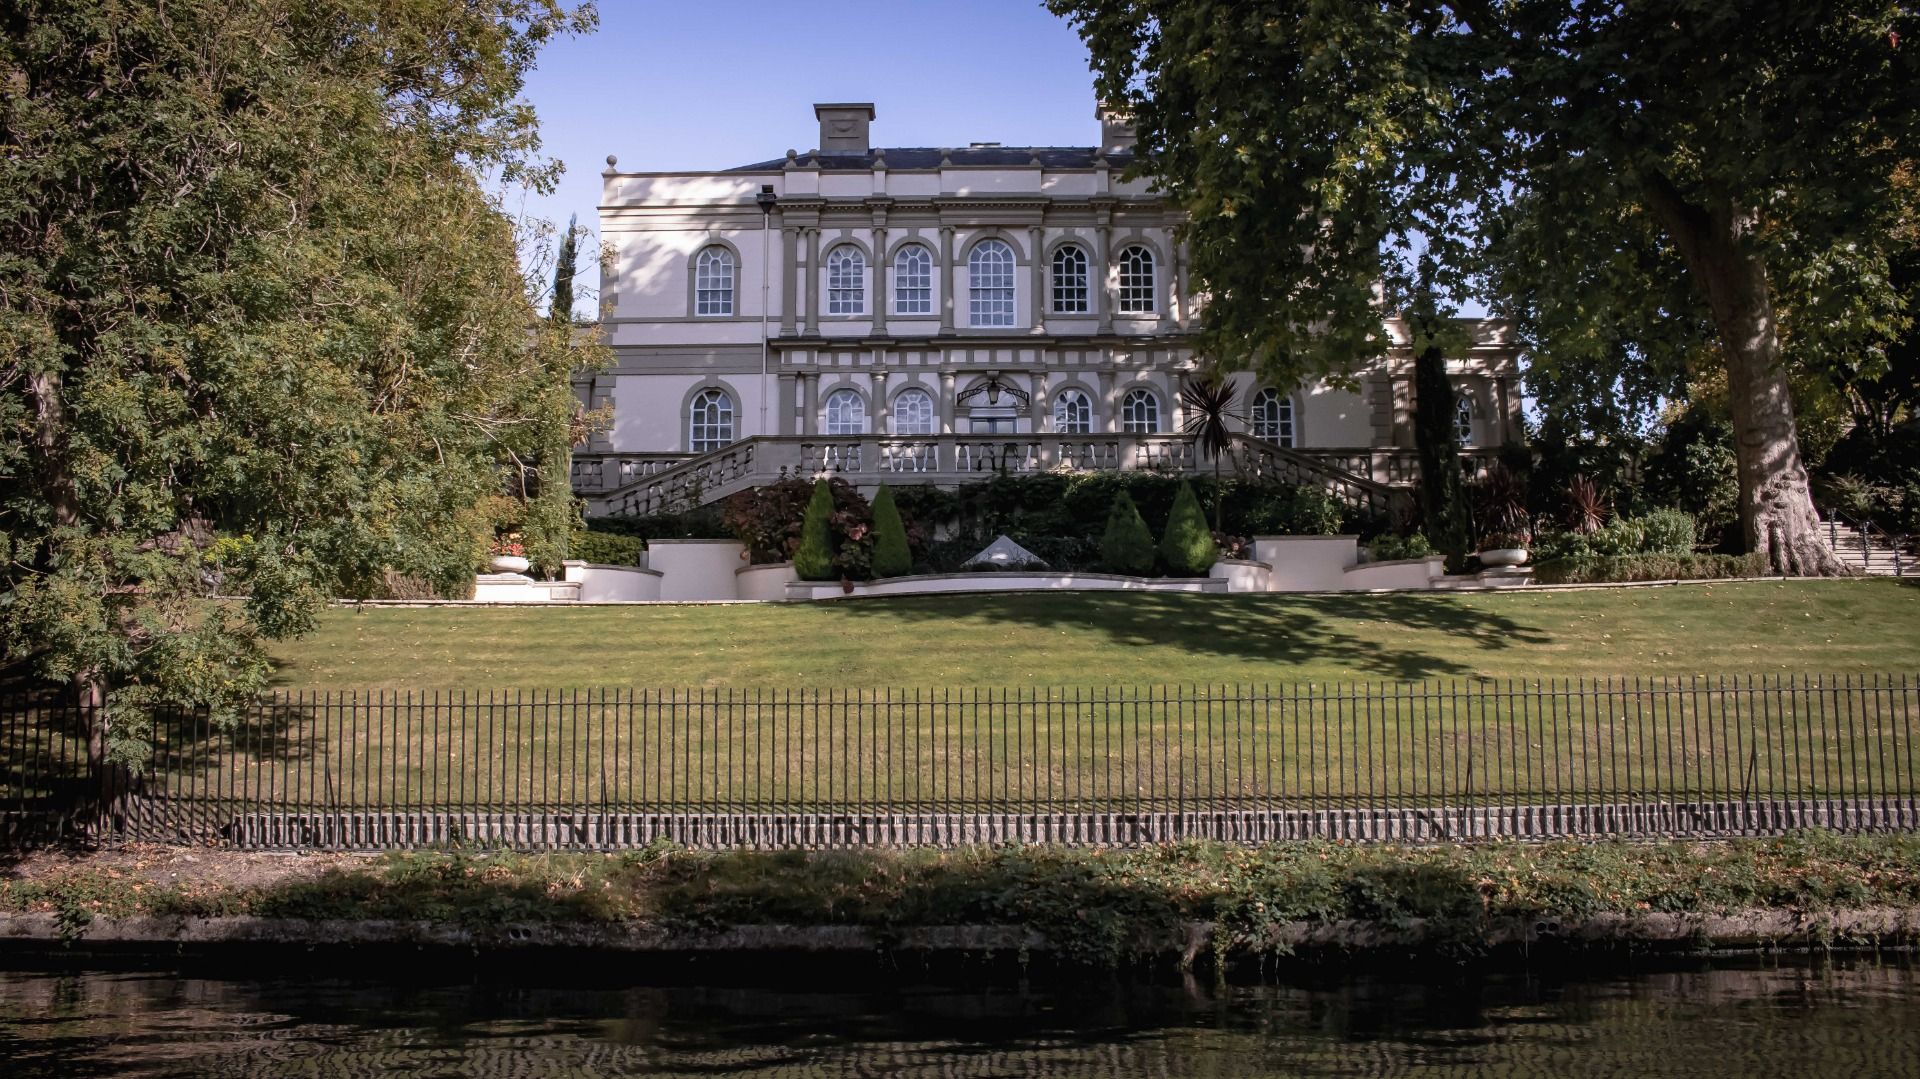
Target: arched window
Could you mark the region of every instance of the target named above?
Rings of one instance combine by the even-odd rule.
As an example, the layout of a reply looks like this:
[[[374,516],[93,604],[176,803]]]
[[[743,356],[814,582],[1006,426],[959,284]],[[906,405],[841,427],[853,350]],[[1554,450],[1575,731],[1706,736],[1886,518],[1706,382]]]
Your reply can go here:
[[[996,239],[988,239],[975,246],[968,257],[970,324],[974,326],[1013,326],[1015,317],[1014,283],[1015,279],[1015,256],[1008,244]]]
[[[1118,262],[1119,274],[1118,310],[1123,313],[1153,313],[1156,308],[1155,263],[1153,253],[1144,246],[1134,245],[1123,249]]]
[[[1154,393],[1144,388],[1136,388],[1128,392],[1123,399],[1121,411],[1122,430],[1127,433],[1157,433],[1160,429],[1160,401]]]
[[[1065,245],[1056,250],[1052,258],[1052,312],[1063,314],[1083,314],[1090,312],[1089,263],[1085,253],[1079,246]]]
[[[1055,395],[1053,405],[1054,430],[1058,433],[1083,434],[1092,432],[1092,415],[1091,402],[1087,394],[1078,389],[1066,388]]]
[[[828,314],[841,315],[858,315],[865,313],[864,294],[864,274],[866,267],[864,255],[860,249],[849,244],[844,244],[834,248],[829,254],[827,262],[828,276]]]
[[[890,415],[893,433],[897,435],[929,435],[935,432],[935,416],[933,399],[926,391],[915,388],[909,388],[899,393],[894,399]]]
[[[856,392],[849,389],[840,389],[829,395],[826,402],[826,434],[836,436],[858,435],[867,433],[867,418],[865,400]]]
[[[1459,445],[1463,447],[1471,446],[1473,442],[1473,410],[1471,398],[1461,389],[1456,388],[1455,409],[1455,433]]]
[[[689,411],[689,448],[691,452],[702,453],[720,449],[735,440],[734,404],[729,394],[720,389],[710,388],[701,391],[692,400]]]
[[[1294,412],[1292,399],[1269,387],[1259,391],[1254,398],[1251,417],[1252,434],[1256,438],[1271,442],[1282,447],[1293,447],[1295,443]]]
[[[926,247],[918,244],[909,244],[899,250],[895,257],[894,276],[895,312],[904,315],[932,313],[932,255]]]
[[[735,260],[731,251],[721,246],[711,246],[699,251],[695,261],[695,315],[734,315]]]

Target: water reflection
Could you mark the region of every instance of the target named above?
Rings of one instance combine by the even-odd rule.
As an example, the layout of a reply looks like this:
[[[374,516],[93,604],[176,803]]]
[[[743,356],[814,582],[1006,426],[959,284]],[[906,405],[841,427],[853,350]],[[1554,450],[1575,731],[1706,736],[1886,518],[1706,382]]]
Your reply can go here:
[[[1321,985],[1200,987],[1141,983],[966,990],[898,985],[864,991],[733,988],[554,988],[493,983],[403,985],[353,980],[223,980],[162,974],[0,972],[0,1055],[6,1076],[583,1076],[674,1075],[817,1076],[1387,1076],[1400,1074],[1502,1076],[1908,1076],[1920,1066],[1920,976],[1907,966],[1853,965],[1820,969],[1798,966],[1640,974],[1580,982],[1508,977],[1435,985],[1368,977]]]

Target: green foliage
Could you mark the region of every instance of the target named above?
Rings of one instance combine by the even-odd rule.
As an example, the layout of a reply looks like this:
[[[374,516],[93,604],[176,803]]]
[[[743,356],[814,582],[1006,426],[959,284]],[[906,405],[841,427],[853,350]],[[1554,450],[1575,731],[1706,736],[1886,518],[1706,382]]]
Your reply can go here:
[[[577,270],[577,244],[580,233],[575,216],[570,216],[566,230],[562,238],[556,257],[553,288],[548,315],[550,321],[567,326],[572,325],[574,301],[574,282]]]
[[[1414,369],[1415,396],[1414,433],[1420,464],[1420,505],[1424,532],[1445,556],[1448,572],[1463,572],[1473,537],[1472,521],[1460,462],[1457,432],[1454,425],[1455,397],[1446,369],[1444,351],[1431,340],[1416,354]]]
[[[598,533],[628,536],[644,541],[654,539],[735,539],[740,537],[724,522],[724,505],[708,505],[684,511],[640,516],[595,517],[586,519],[585,528]]]
[[[0,531],[8,557],[0,571],[0,631],[8,661],[108,697],[105,738],[119,759],[139,759],[151,709],[162,702],[226,711],[264,686],[270,673],[260,641],[304,632],[328,597],[377,595],[396,572],[450,593],[465,587],[491,533],[481,502],[504,488],[525,504],[522,537],[536,561],[557,565],[574,520],[565,464],[575,413],[568,375],[601,355],[539,319],[517,256],[521,235],[480,180],[551,185],[521,88],[541,44],[593,22],[591,8],[570,13],[549,0],[370,5],[353,0],[182,0],[164,5],[21,0],[0,17],[0,128],[0,296]],[[210,601],[211,580],[248,598],[243,606]]]
[[[912,558],[905,528],[890,489],[883,483],[878,489],[872,502],[873,536],[872,572],[875,577],[882,578],[904,576],[912,572]]]
[[[1423,558],[1435,553],[1432,545],[1423,532],[1414,532],[1407,535],[1383,534],[1373,540],[1368,549],[1372,561],[1387,561]]]
[[[1766,576],[1770,571],[1765,559],[1756,555],[1682,554],[1642,554],[1559,557],[1540,562],[1535,569],[1534,581],[1543,584],[1722,579]]]
[[[1682,511],[1673,509],[1655,509],[1637,518],[1641,533],[1641,551],[1646,553],[1683,555],[1694,553],[1698,530],[1694,517]]]
[[[1129,493],[1122,490],[1115,493],[1100,545],[1100,559],[1104,567],[1114,573],[1135,576],[1150,575],[1154,566],[1154,547],[1151,533]]]
[[[831,580],[839,576],[835,570],[829,528],[829,519],[833,511],[833,497],[827,480],[823,479],[816,482],[801,521],[798,543],[791,555],[797,576],[803,580]]]
[[[1169,520],[1159,546],[1159,553],[1170,574],[1183,576],[1204,576],[1219,557],[1218,548],[1190,484],[1181,484]]]
[[[1049,0],[1049,8],[1073,20],[1090,49],[1098,96],[1132,112],[1140,133],[1131,175],[1149,178],[1183,210],[1196,285],[1209,297],[1200,351],[1279,385],[1344,374],[1387,348],[1383,319],[1408,310],[1418,291],[1414,251],[1433,259],[1435,290],[1456,300],[1474,296],[1508,316],[1529,363],[1528,388],[1576,432],[1602,439],[1635,432],[1645,419],[1633,405],[1670,397],[1695,373],[1715,366],[1767,381],[1766,393],[1733,398],[1738,441],[1765,450],[1767,466],[1741,478],[1750,529],[1761,512],[1795,536],[1776,562],[1818,571],[1824,560],[1804,544],[1806,489],[1785,390],[1787,375],[1858,366],[1869,379],[1890,368],[1888,344],[1904,332],[1893,259],[1911,249],[1911,172],[1920,126],[1911,91],[1920,80],[1920,8],[1878,0],[1752,6],[1693,0],[1656,4],[1531,0],[1502,4],[1333,5],[1309,0]],[[1456,550],[1453,526],[1428,522],[1440,547]]]
[[[1738,537],[1739,494],[1731,424],[1714,416],[1709,408],[1695,403],[1669,418],[1651,448],[1639,482],[1616,484],[1616,488],[1638,494],[1641,505],[1674,507],[1695,516],[1703,540],[1710,543]]]
[[[1357,920],[1379,929],[1401,928],[1420,918],[1428,953],[1459,957],[1484,948],[1496,923],[1576,923],[1595,914],[1797,912],[1912,907],[1920,902],[1920,839],[1911,836],[1808,833],[1711,843],[1596,841],[1403,845],[1308,842],[1254,846],[1201,842],[1107,849],[1012,846],[955,849],[703,852],[663,845],[621,854],[529,854],[464,850],[403,853],[278,880],[216,875],[209,880],[131,879],[124,868],[104,869],[79,861],[0,880],[0,912],[51,911],[78,937],[96,917],[262,917],[443,923],[481,934],[507,932],[531,924],[711,930],[735,926],[862,926],[884,931],[927,926],[980,925],[1026,927],[1067,961],[1112,968],[1183,951],[1193,922],[1212,924],[1218,959],[1270,957],[1279,927]]]
[[[826,544],[837,572],[821,579],[864,578],[868,575],[872,546],[872,510],[853,486],[836,477],[812,483],[797,477],[741,492],[726,500],[720,519],[747,548],[754,565],[798,559],[806,516],[816,498],[819,484],[825,484],[829,493]],[[910,543],[919,531],[909,524],[907,530]]]
[[[581,530],[573,534],[570,543],[570,557],[590,563],[614,566],[639,566],[645,547],[643,541],[633,537],[590,530]]]

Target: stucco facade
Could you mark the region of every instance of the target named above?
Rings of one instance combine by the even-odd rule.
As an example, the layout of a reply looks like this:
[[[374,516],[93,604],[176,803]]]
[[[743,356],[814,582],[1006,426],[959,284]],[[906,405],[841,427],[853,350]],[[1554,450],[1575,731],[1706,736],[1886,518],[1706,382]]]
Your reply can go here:
[[[578,382],[583,402],[611,406],[612,425],[580,449],[576,483],[600,491],[749,437],[1171,435],[1181,430],[1180,379],[1196,365],[1193,340],[1200,313],[1191,291],[1187,253],[1173,236],[1178,217],[1141,182],[1120,179],[1131,156],[1132,130],[1111,113],[1100,116],[1100,145],[1078,147],[873,148],[871,105],[816,105],[820,149],[714,173],[655,173],[606,170],[599,226],[612,258],[603,280],[603,328],[615,362]],[[1364,476],[1381,472],[1377,458],[1410,448],[1411,359],[1398,347],[1357,375],[1358,391],[1329,385],[1258,387],[1242,374],[1239,425],[1253,435],[1331,460]],[[1496,447],[1517,429],[1519,402],[1514,358],[1497,322],[1474,326],[1475,346],[1449,364],[1467,406],[1459,418],[1474,447]]]

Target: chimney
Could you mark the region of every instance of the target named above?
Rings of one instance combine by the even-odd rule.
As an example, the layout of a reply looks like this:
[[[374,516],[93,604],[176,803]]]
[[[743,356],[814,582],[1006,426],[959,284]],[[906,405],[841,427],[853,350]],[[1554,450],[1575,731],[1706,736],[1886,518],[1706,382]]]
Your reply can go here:
[[[1107,102],[1100,102],[1096,109],[1096,115],[1101,124],[1101,149],[1102,154],[1129,153],[1133,151],[1137,137],[1131,114],[1122,108]]]
[[[870,149],[869,124],[875,116],[873,103],[818,103],[813,107],[820,124],[819,151],[823,154],[865,155]]]

